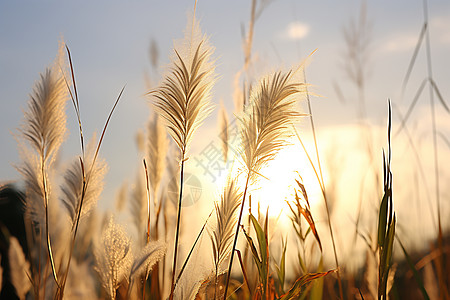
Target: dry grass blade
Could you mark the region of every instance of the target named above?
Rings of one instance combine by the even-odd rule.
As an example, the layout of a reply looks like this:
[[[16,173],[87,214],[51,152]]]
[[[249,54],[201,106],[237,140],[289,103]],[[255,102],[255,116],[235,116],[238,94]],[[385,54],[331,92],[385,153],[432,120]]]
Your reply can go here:
[[[435,82],[431,77],[430,79],[430,83],[432,86],[435,92],[438,97],[439,100],[447,112],[450,113],[450,110],[448,106],[444,100],[441,93],[440,92]]]
[[[215,210],[211,210],[210,214],[209,214],[204,223],[195,240],[186,258],[180,271],[178,275],[175,284],[175,288],[180,279],[192,255],[197,244],[202,236],[203,232],[204,231],[209,220],[209,219],[214,211]]]
[[[317,231],[316,228],[314,220],[310,211],[310,207],[306,190],[304,186],[300,181],[296,179],[296,181],[300,189],[301,194],[306,203],[306,205],[301,205],[300,201],[301,199],[297,190],[295,190],[295,200],[296,198],[295,206],[296,204],[298,210],[303,216],[307,222],[310,227],[311,231],[315,237],[319,245],[320,250],[322,251],[322,245]],[[291,211],[293,211],[292,209],[291,207]]]
[[[288,292],[282,296],[279,300],[283,300],[296,299],[296,298],[301,292],[304,285],[311,281],[325,276],[329,274],[330,273],[337,271],[335,270],[328,270],[330,271],[319,273],[309,273],[297,279],[294,284]]]
[[[412,112],[420,97],[425,86],[425,84],[429,81],[426,79],[424,79],[418,89],[409,107],[407,112],[406,112],[405,116],[402,121],[401,124],[397,130],[395,134],[397,136],[406,125],[406,123]]]
[[[74,107],[78,122],[79,127],[80,139],[82,153],[83,159],[84,157],[84,139],[81,120],[79,102],[77,88],[75,79],[75,75],[72,60],[71,53],[68,46],[66,44],[65,47],[67,52],[71,75],[73,87],[74,92],[71,91],[70,85],[67,81],[66,77],[64,76],[65,81],[66,83],[67,89],[69,92],[72,103]]]
[[[427,23],[424,23],[421,29],[418,40],[409,64],[408,67],[405,77],[402,84],[402,95],[403,95],[406,88],[406,86],[408,82],[417,57],[419,51],[424,37],[427,30]]]

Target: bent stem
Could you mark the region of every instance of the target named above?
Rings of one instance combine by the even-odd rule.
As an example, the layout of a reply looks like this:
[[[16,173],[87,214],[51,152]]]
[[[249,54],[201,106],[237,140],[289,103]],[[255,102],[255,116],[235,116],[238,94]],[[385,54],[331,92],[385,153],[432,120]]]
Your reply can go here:
[[[64,291],[69,271],[69,269],[75,245],[75,242],[79,226],[81,215],[83,205],[88,185],[90,180],[90,176],[92,172],[94,166],[107,129],[109,123],[113,113],[120,100],[125,88],[125,85],[121,90],[110,112],[106,121],[94,155],[89,171],[88,176],[86,176],[85,165],[84,167],[83,158],[80,157],[80,162],[82,170],[83,177],[83,181],[82,192],[80,200],[77,211],[76,220],[72,227],[73,232],[69,255],[67,265],[63,277],[61,286],[59,286],[57,294],[55,298],[58,299],[64,299]]]
[[[171,292],[169,298],[171,300],[173,300],[175,285],[175,275],[176,271],[177,255],[178,247],[179,235],[179,231],[181,216],[182,202],[183,182],[184,170],[185,156],[185,152],[183,149],[181,159],[180,181],[180,188],[178,206],[177,219],[177,223],[175,241],[174,255],[173,264],[172,275]]]
[[[325,184],[324,183],[321,165],[319,155],[318,146],[315,129],[311,104],[309,94],[306,86],[306,97],[308,106],[310,121],[311,126],[313,135],[315,148],[317,159],[318,166],[320,177],[320,181],[318,175],[317,178],[321,183],[322,191],[326,209],[328,224],[329,229],[332,242],[333,249],[337,272],[336,272],[338,280],[339,291],[341,299],[344,299],[343,292],[342,284],[340,274],[340,270],[334,236],[331,223],[330,210],[329,212],[328,200],[326,196]],[[306,79],[305,70],[304,75]],[[310,161],[312,165],[312,161],[310,160]]]
[[[242,218],[246,195],[250,179],[250,176],[252,171],[250,169],[247,176],[247,178],[243,195],[243,200],[242,200],[240,212],[238,220],[236,227],[235,238],[234,237],[233,247],[231,253],[230,261],[228,271],[227,277],[224,294],[224,299],[226,299],[227,295],[228,288],[231,275],[231,272],[234,255],[236,248],[241,220]]]
[[[52,251],[50,238],[49,227],[48,203],[48,199],[47,184],[45,173],[45,162],[44,157],[42,157],[41,164],[42,170],[41,168],[42,174],[42,180],[44,192],[45,210],[45,221],[46,241],[47,245],[48,257],[49,258],[52,270],[53,277],[59,289],[60,285],[59,284],[55,266]],[[44,153],[44,150],[42,150],[42,153]]]

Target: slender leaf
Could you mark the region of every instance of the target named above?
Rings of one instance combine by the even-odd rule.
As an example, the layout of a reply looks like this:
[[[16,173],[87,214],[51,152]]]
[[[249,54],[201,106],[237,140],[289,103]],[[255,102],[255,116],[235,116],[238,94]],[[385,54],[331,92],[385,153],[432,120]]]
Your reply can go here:
[[[335,270],[330,270],[326,272],[312,273],[307,274],[297,279],[289,291],[280,298],[278,299],[281,300],[288,300],[293,299],[299,295],[301,293],[303,286],[311,281],[325,276],[329,274],[330,273],[337,271],[337,269],[333,269]]]

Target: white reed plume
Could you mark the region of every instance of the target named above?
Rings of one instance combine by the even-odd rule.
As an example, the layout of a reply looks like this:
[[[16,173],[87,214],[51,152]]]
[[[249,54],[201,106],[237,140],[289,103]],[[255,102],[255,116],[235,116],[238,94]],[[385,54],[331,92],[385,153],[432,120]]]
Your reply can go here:
[[[210,100],[212,87],[216,79],[214,63],[210,58],[213,50],[209,44],[207,38],[201,33],[199,25],[194,16],[188,26],[185,37],[180,46],[175,46],[175,56],[172,60],[171,68],[160,87],[150,93],[155,99],[154,105],[156,110],[166,123],[169,133],[179,148],[181,153],[180,188],[177,217],[177,222],[172,273],[172,285],[170,299],[174,298],[173,297],[176,270],[178,244],[182,202],[184,163],[189,145],[196,130],[211,111],[211,107]]]
[[[82,218],[88,214],[96,205],[103,188],[104,183],[103,181],[107,168],[106,162],[98,157],[94,162],[94,158],[96,145],[95,144],[95,137],[93,137],[87,148],[86,157],[83,163],[84,167],[84,170],[80,159],[78,158],[73,161],[67,169],[64,177],[64,181],[61,188],[62,192],[62,196],[61,199],[69,214],[72,224],[75,224],[80,205],[81,205],[82,197],[84,197],[83,204],[80,217]],[[89,178],[89,184],[84,187],[85,178]]]
[[[298,69],[295,71],[290,71],[286,73],[278,72],[268,77],[262,79],[257,87],[252,90],[250,100],[250,104],[247,108],[246,114],[241,118],[241,157],[246,169],[246,182],[242,200],[240,212],[236,228],[234,241],[228,270],[227,281],[224,294],[226,299],[234,254],[247,191],[250,182],[254,181],[260,173],[260,171],[270,160],[274,159],[279,150],[289,144],[288,140],[293,134],[291,128],[298,117],[301,116],[296,107],[296,102],[302,97],[301,93],[305,91],[305,85],[297,79],[298,73]]]
[[[172,60],[170,71],[166,76],[161,85],[155,90],[149,93],[155,97],[154,107],[165,122],[169,132],[173,139],[181,150],[183,160],[194,133],[211,111],[211,107],[210,100],[212,87],[216,79],[214,62],[210,59],[214,49],[209,45],[208,39],[201,32],[198,23],[193,16],[192,22],[188,22],[189,25],[186,31],[184,40],[174,47],[175,54]]]
[[[31,283],[29,278],[30,272],[30,264],[26,259],[22,249],[17,239],[12,235],[9,240],[9,247],[8,251],[11,281],[16,291],[17,295],[20,299],[24,299],[31,287]]]
[[[236,181],[229,178],[226,186],[221,197],[220,203],[215,203],[217,223],[211,235],[214,259],[215,273],[215,298],[216,298],[218,286],[218,275],[222,272],[221,265],[230,254],[234,235],[234,230],[237,220],[237,213],[242,195],[242,193],[236,183]]]
[[[164,127],[161,122],[159,115],[154,115],[149,122],[148,129],[148,153],[149,161],[148,159],[149,177],[154,197],[158,188],[165,168],[165,163],[166,155],[168,148],[168,142],[166,132]]]
[[[96,247],[95,257],[96,259],[96,269],[101,279],[103,286],[112,300],[115,299],[117,289],[123,280],[128,280],[133,259],[132,257],[131,244],[130,240],[127,236],[123,227],[117,224],[111,215],[107,224],[103,229],[100,241]]]
[[[219,117],[218,121],[219,127],[219,136],[221,140],[222,150],[224,162],[226,163],[228,158],[229,143],[229,121],[227,113],[225,108],[222,102],[221,107],[219,113]]]
[[[54,280],[58,282],[51,245],[49,229],[49,199],[54,199],[49,178],[49,171],[65,135],[66,129],[66,123],[65,106],[68,99],[68,94],[63,74],[65,68],[63,61],[63,47],[60,46],[58,57],[52,67],[47,69],[41,76],[40,80],[35,85],[28,104],[28,110],[24,112],[24,120],[20,129],[21,135],[18,140],[22,158],[24,162],[18,169],[25,181],[27,197],[26,202],[26,208],[36,225],[43,226],[42,230],[45,234],[49,260],[51,264]],[[54,207],[58,204],[54,202],[50,206]],[[25,147],[26,142],[30,147]]]

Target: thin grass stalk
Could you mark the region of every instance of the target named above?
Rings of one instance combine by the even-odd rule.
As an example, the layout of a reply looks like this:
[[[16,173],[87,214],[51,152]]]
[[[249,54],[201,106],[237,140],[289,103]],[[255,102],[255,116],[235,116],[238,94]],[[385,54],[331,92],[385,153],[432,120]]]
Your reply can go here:
[[[440,208],[440,187],[439,164],[439,160],[437,144],[437,138],[436,119],[435,112],[434,95],[434,91],[431,83],[429,86],[429,93],[431,109],[432,127],[433,144],[434,158],[435,180],[436,203],[437,209],[438,233],[438,246],[442,253],[443,250],[443,236],[441,223]],[[428,78],[432,80],[433,77],[432,72],[431,51],[431,47],[428,27],[425,34],[427,66]],[[448,292],[445,284],[443,271],[440,267],[438,269],[439,293],[441,298],[447,296],[448,298]],[[424,18],[425,24],[428,24],[428,5],[427,0],[424,0],[423,2]],[[438,259],[438,263],[441,267],[443,262],[441,255]]]
[[[72,93],[72,91],[68,82],[65,76],[64,77],[65,82],[71,98],[77,117],[77,119],[79,127],[80,139],[82,154],[83,159],[85,158],[84,141],[80,112],[79,101],[76,83],[75,78],[74,70],[72,62],[71,54],[68,46],[66,44],[65,47],[67,52],[71,74],[72,84],[73,82],[74,93]]]
[[[393,106],[397,115],[397,118],[401,121],[401,125],[402,124],[400,129],[404,130],[406,136],[418,165],[419,171],[419,173],[423,182],[422,186],[423,185],[425,189],[426,193],[427,202],[431,204],[430,194],[428,188],[427,179],[417,150],[413,142],[413,140],[410,133],[409,132],[408,128],[406,126],[405,119],[395,104],[396,103],[392,103]],[[433,225],[437,232],[437,226],[431,206],[428,206],[430,210],[430,214]]]
[[[200,239],[201,236],[203,232],[206,227],[208,221],[212,214],[214,210],[215,209],[213,209],[208,216],[199,233],[196,238],[196,239],[188,254],[178,275],[175,284],[175,288],[178,283],[186,267],[189,260],[192,255],[195,248],[195,247]]]
[[[90,167],[89,175],[86,179],[86,175],[84,164],[82,159],[80,156],[80,162],[84,176],[83,177],[83,183],[82,194],[79,205],[75,224],[70,248],[69,256],[65,272],[61,286],[58,290],[57,295],[57,299],[64,299],[64,290],[68,275],[73,252],[74,251],[75,241],[79,226],[83,204],[87,188],[89,183],[89,179],[96,161],[104,136],[110,120],[115,109],[123,93],[125,85],[121,90],[109,114],[105,124],[99,141]]]
[[[177,222],[175,240],[173,266],[172,271],[172,275],[171,292],[169,298],[171,300],[173,300],[175,285],[175,276],[176,272],[177,256],[178,246],[179,234],[181,215],[183,186],[184,168],[185,158],[184,160],[185,154],[183,150],[181,157],[183,159],[181,160],[180,181],[180,188],[178,205],[177,218]]]
[[[45,73],[41,75],[41,80],[36,85],[28,103],[30,109],[24,113],[25,119],[21,131],[24,142],[28,142],[32,150],[23,152],[23,154],[27,154],[24,166],[18,169],[24,177],[27,187],[32,193],[43,201],[44,211],[38,218],[37,223],[41,226],[42,219],[44,223],[44,232],[48,258],[51,265],[53,279],[59,287],[59,282],[52,249],[49,228],[49,211],[48,211],[50,192],[47,171],[55,157],[64,137],[66,120],[64,111],[66,96],[62,79],[56,70],[57,63],[61,58],[61,47],[58,56],[58,57],[51,69],[47,69]],[[42,245],[40,240],[39,246]],[[32,161],[29,160],[33,157]],[[29,201],[31,201],[31,195]]]
[[[147,231],[146,235],[147,239],[146,242],[149,243],[150,241],[150,192],[149,179],[147,166],[145,158],[144,157],[143,162],[144,167],[146,182],[146,187],[147,205]]]
[[[305,86],[306,98],[308,106],[308,109],[311,127],[313,135],[314,143],[318,166],[320,177],[321,185],[323,188],[322,193],[323,191],[323,196],[327,214],[327,221],[330,232],[333,248],[334,257],[336,265],[338,282],[340,297],[342,299],[344,299],[343,295],[343,291],[340,273],[339,263],[337,253],[331,221],[330,212],[326,195],[325,185],[324,183],[322,171],[319,154],[314,122],[311,104],[307,86]],[[303,70],[304,77],[306,83],[306,73],[304,69]]]
[[[250,287],[247,274],[242,258],[240,250],[236,249],[235,251],[237,252],[238,257],[243,274],[244,280],[249,291],[250,295],[250,299],[253,299],[253,293]],[[216,285],[217,287],[217,284]]]
[[[237,243],[239,230],[242,217],[245,203],[245,200],[249,184],[252,171],[250,170],[249,169],[247,177],[244,191],[239,215],[235,233],[235,236],[232,249],[229,266],[228,269],[227,277],[224,294],[224,299],[228,298],[227,297],[227,293],[231,275],[232,264]]]
[[[147,206],[147,228],[146,237],[147,237],[146,241],[147,245],[150,241],[150,195],[149,178],[147,166],[145,158],[143,160],[146,182],[146,186]],[[147,283],[146,277],[144,274],[143,279],[142,299],[145,299],[146,281]]]
[[[41,163],[42,181],[44,194],[45,212],[45,220],[46,242],[48,254],[48,257],[50,262],[52,271],[52,275],[56,284],[57,284],[58,288],[60,288],[60,283],[59,283],[52,252],[50,236],[49,229],[49,225],[48,202],[48,197],[47,182],[45,172],[45,161],[44,157],[41,157]],[[44,147],[42,147],[42,153],[44,153]]]
[[[210,112],[211,108],[209,100],[212,86],[215,81],[214,66],[210,59],[212,48],[209,46],[206,38],[202,36],[194,16],[191,27],[186,32],[185,41],[188,45],[187,54],[173,49],[176,55],[172,61],[173,65],[161,86],[157,89],[148,93],[156,98],[154,106],[157,111],[166,123],[169,133],[179,148],[181,153],[181,162],[179,195],[174,257],[173,264],[171,290],[169,298],[173,299],[174,293],[179,234],[181,217],[184,167],[187,151],[195,131]]]

